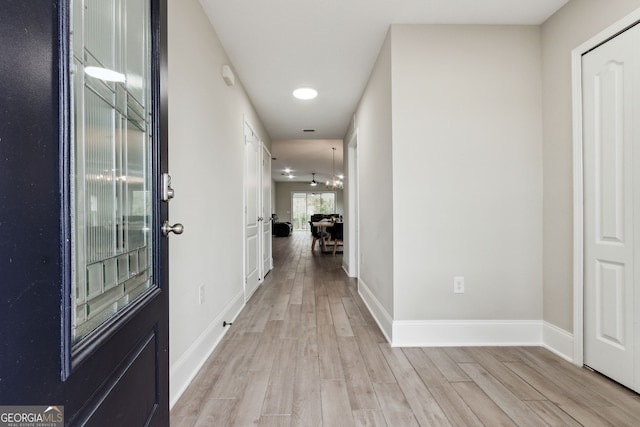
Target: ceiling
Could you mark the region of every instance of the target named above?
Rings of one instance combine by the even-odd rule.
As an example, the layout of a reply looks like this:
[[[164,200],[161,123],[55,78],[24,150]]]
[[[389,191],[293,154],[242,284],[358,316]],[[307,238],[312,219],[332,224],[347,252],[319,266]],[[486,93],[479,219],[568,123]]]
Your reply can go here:
[[[322,184],[333,177],[333,152],[332,148],[336,148],[335,155],[335,172],[337,176],[343,174],[343,141],[339,139],[330,140],[308,139],[300,139],[296,140],[280,140],[272,142],[272,178],[279,182],[310,182],[314,172],[316,181]],[[289,178],[283,170],[290,169],[294,178]]]
[[[273,142],[274,157],[282,156],[278,145],[281,140],[340,139],[344,137],[349,123],[366,84],[390,24],[512,24],[539,25],[569,0],[232,0],[200,0],[232,63],[232,68],[244,87]],[[308,101],[297,100],[291,95],[294,89],[305,86],[314,88],[320,93],[316,99]],[[300,166],[274,164],[274,178],[279,181],[283,180],[277,167],[291,166],[310,174],[309,165]],[[331,150],[322,150],[310,142],[305,147],[319,153]],[[313,133],[305,133],[302,129],[316,129]],[[289,148],[296,144],[286,143]]]

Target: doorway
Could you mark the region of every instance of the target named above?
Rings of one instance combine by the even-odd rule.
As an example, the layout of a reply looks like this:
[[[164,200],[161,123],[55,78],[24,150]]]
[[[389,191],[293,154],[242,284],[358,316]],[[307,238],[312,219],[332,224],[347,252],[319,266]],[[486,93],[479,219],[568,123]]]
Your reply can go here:
[[[309,222],[314,214],[336,214],[336,192],[292,192],[292,225],[294,230],[310,230]]]
[[[580,162],[583,167],[576,192],[581,191],[580,217],[576,224],[577,242],[581,240],[576,260],[576,362],[584,364],[634,390],[640,391],[640,328],[636,326],[640,320],[640,284],[638,279],[640,272],[640,121],[634,119],[640,112],[640,57],[637,47],[640,43],[640,26],[625,23],[623,28],[612,28],[613,34],[607,37],[603,35],[581,48],[581,52],[574,51],[574,64],[580,71],[580,87],[574,86],[581,94],[580,114],[581,136],[575,147],[579,149]]]

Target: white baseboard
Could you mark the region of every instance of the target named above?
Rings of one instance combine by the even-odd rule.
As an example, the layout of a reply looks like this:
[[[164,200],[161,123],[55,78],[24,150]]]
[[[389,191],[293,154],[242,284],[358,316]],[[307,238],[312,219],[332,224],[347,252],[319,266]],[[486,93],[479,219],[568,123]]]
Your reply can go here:
[[[533,320],[428,320],[424,321],[393,321],[392,346],[396,347],[477,346],[539,346],[542,342],[542,322]]]
[[[541,346],[570,362],[574,362],[574,340],[572,334],[556,326],[542,320],[436,320],[414,321],[394,321],[363,280],[358,279],[358,292],[367,307],[387,339],[395,347],[502,346]]]
[[[388,342],[391,342],[391,336],[393,329],[393,321],[391,316],[371,291],[362,279],[358,279],[358,293],[369,310]]]
[[[349,258],[343,256],[342,267],[343,271],[344,270],[348,277],[353,278],[358,278],[357,270],[353,264],[349,264],[348,259]]]
[[[228,330],[222,327],[222,320],[235,319],[244,306],[244,293],[242,290],[213,321],[177,361],[170,366],[170,410],[174,406],[182,395],[198,372],[219,343]]]
[[[350,270],[348,264],[344,263],[342,265],[343,272],[344,271],[348,277],[352,278],[356,277],[350,273]]]
[[[574,339],[572,334],[554,325],[547,322],[543,322],[543,335],[542,346],[559,356],[570,362],[574,362]]]

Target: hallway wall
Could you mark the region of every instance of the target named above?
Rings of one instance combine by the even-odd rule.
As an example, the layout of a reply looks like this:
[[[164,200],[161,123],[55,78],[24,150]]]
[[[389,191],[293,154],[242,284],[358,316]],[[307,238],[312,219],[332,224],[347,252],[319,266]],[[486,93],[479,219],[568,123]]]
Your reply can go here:
[[[221,66],[230,62],[198,0],[169,0],[169,74],[169,167],[176,196],[170,203],[170,221],[184,223],[184,235],[171,237],[170,250],[170,396],[172,405],[223,333],[222,320],[231,321],[243,305],[243,160],[243,120],[248,121],[270,148],[270,140],[254,110],[238,78],[234,86],[226,86],[221,76]],[[203,285],[205,293],[204,303],[199,305],[199,290]]]
[[[529,26],[392,25],[355,116],[358,135],[360,198],[361,214],[361,289],[364,298],[395,345],[432,345],[448,339],[454,345],[481,321],[486,334],[473,337],[484,343],[511,327],[522,342],[535,342],[541,335],[542,300],[541,265],[542,216],[541,65],[540,27]],[[453,276],[466,276],[467,289],[464,295],[453,294]],[[454,333],[441,335],[443,326]]]
[[[394,249],[394,321],[453,320],[497,320],[540,321],[542,313],[541,256],[542,224],[541,55],[540,28],[535,26],[452,25],[393,25],[391,31],[393,111]],[[453,276],[465,276],[466,286],[465,294],[453,294]]]
[[[358,131],[359,259],[359,291],[387,337],[391,337],[392,320],[394,315],[393,298],[394,289],[393,272],[394,213],[393,207],[392,133],[391,36],[388,32],[355,114],[355,127]],[[345,156],[344,165],[349,164]],[[344,141],[350,141],[347,134]]]

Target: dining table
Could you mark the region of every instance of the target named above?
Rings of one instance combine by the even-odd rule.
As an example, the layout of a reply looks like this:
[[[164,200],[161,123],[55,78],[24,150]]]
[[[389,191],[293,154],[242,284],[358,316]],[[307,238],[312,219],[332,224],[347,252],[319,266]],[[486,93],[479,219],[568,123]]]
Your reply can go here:
[[[329,220],[321,220],[323,221],[312,222],[313,227],[318,227],[318,228],[321,233],[327,232],[327,228],[333,227],[334,226],[334,222]],[[320,239],[321,252],[323,253],[327,253],[332,252],[326,248],[326,240],[323,238]]]

